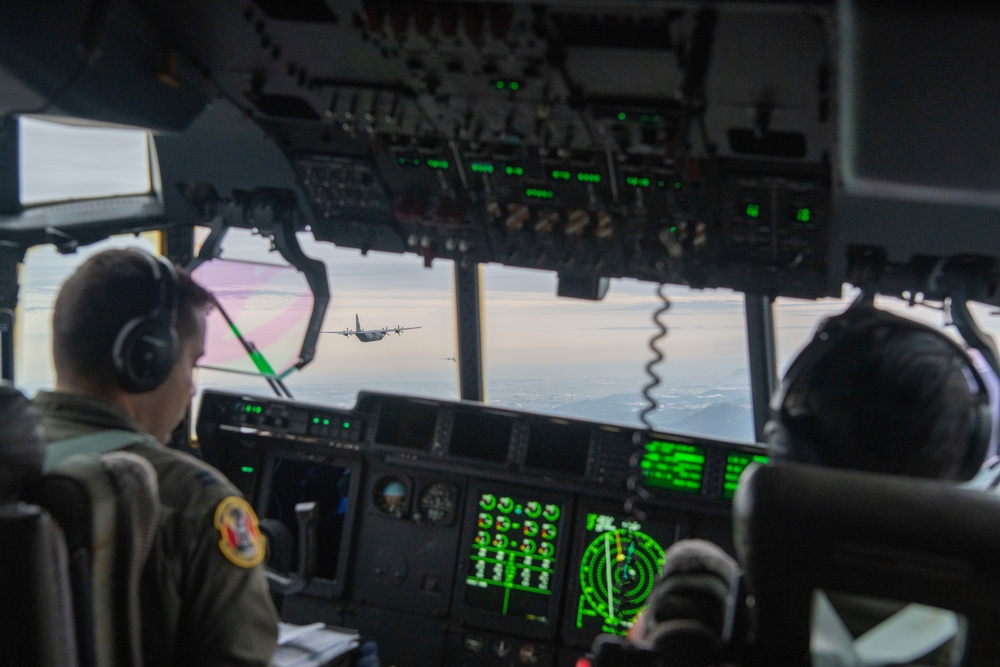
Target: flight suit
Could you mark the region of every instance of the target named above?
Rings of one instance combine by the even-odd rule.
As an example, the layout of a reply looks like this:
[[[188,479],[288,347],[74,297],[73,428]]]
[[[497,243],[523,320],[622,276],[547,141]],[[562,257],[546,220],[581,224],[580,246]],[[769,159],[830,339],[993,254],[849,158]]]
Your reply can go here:
[[[176,665],[222,665],[268,666],[276,645],[278,617],[269,593],[261,563],[265,544],[257,528],[257,518],[238,490],[217,470],[194,457],[152,442],[152,438],[124,448],[150,461],[158,476],[161,510],[159,526],[143,576],[140,591],[145,667]],[[137,423],[117,406],[96,396],[70,392],[39,392],[33,401],[40,411],[50,443],[105,429],[120,429],[142,433]]]

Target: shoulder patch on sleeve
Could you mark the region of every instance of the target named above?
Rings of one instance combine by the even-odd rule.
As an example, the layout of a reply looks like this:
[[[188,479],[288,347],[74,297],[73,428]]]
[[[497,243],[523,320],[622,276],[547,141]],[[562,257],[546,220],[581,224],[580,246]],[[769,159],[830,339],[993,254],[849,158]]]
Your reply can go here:
[[[265,553],[265,542],[258,525],[258,520],[252,508],[244,499],[237,496],[228,496],[221,501],[216,508],[214,519],[214,526],[220,532],[219,549],[230,562],[241,568],[248,568],[256,566],[263,560]]]

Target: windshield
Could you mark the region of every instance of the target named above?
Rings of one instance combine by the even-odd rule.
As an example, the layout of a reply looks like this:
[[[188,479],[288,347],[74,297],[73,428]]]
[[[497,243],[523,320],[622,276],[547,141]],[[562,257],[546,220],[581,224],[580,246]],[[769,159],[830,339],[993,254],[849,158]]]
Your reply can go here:
[[[353,406],[358,390],[367,389],[451,399],[459,398],[452,262],[437,259],[428,267],[416,256],[360,252],[313,241],[305,234],[298,235],[304,251],[327,265],[331,297],[314,361],[300,371],[282,372],[295,362],[295,341],[300,341],[312,304],[304,299],[304,279],[293,271],[282,274],[273,264],[282,261],[266,241],[243,230],[230,230],[223,258],[200,266],[194,274],[213,290],[235,327],[216,314],[210,319],[208,352],[202,364],[201,385],[257,394],[269,392],[258,363],[247,354],[245,344],[258,351],[295,399],[343,407]],[[645,367],[654,357],[650,344],[659,331],[652,318],[661,303],[654,285],[631,280],[613,280],[607,296],[599,302],[556,297],[555,274],[490,265],[483,268],[481,299],[486,402],[495,405],[636,426],[649,403],[642,390],[653,382]],[[753,430],[742,296],[727,290],[701,291],[671,286],[665,290],[672,305],[663,318],[669,333],[656,344],[666,358],[653,369],[660,381],[650,391],[658,406],[647,418],[655,428],[752,442]],[[357,335],[358,326],[376,335],[368,341]],[[244,342],[237,341],[235,331],[243,332]]]

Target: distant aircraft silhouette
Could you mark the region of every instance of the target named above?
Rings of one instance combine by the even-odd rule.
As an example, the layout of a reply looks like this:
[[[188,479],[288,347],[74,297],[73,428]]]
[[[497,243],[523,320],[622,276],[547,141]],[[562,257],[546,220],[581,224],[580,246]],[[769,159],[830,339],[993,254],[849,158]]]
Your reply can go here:
[[[456,358],[453,356],[449,356],[441,359],[445,360],[456,361]]]
[[[329,333],[338,334],[346,337],[355,336],[362,342],[370,342],[382,340],[389,332],[395,332],[398,336],[403,331],[422,328],[420,327],[402,327],[398,325],[395,327],[385,327],[381,329],[377,329],[369,330],[361,328],[359,317],[356,313],[356,330],[351,330],[346,328],[342,331],[323,331],[320,333]]]

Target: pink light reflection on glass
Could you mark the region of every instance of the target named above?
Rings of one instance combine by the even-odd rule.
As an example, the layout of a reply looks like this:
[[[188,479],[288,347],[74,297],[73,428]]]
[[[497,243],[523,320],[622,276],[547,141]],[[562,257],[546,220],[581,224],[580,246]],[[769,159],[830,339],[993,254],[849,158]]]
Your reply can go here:
[[[275,372],[280,372],[294,363],[297,359],[312,308],[313,300],[304,277],[293,268],[227,260],[208,261],[194,270],[193,277],[212,292],[246,340],[253,343],[269,362]],[[207,320],[206,351],[201,364],[250,371],[256,370],[243,347],[219,312],[213,309]]]

